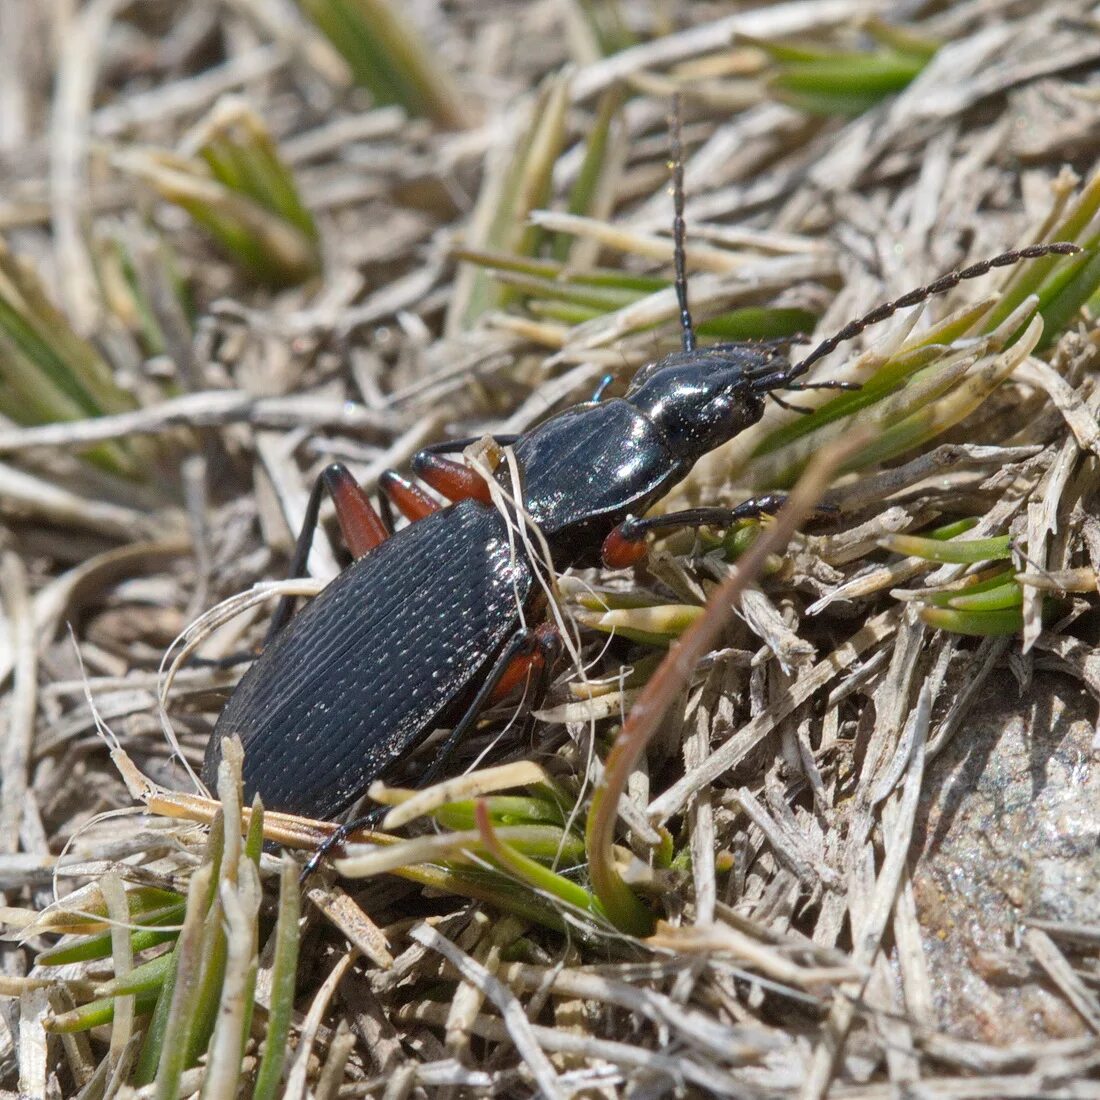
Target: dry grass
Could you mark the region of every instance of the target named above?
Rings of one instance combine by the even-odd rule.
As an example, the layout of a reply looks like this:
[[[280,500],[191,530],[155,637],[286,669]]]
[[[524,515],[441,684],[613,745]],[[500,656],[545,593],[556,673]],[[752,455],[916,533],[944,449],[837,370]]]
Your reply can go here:
[[[402,5],[423,39],[375,17],[373,40],[329,26],[343,56],[285,0],[77,5],[0,0],[0,510],[0,672],[3,700],[0,878],[4,909],[0,1084],[6,1095],[231,1095],[258,1077],[255,1096],[665,1094],[840,1098],[1100,1097],[1100,866],[1096,858],[1100,442],[1097,373],[1100,27],[1088,3],[909,5],[906,23],[882,25],[862,0],[806,0],[736,12],[729,4],[573,1]],[[185,663],[166,680],[163,652],[202,612],[281,573],[315,473],[332,458],[348,462],[367,488],[429,440],[523,429],[676,345],[667,171],[669,95],[684,90],[689,262],[695,317],[712,340],[830,333],[879,303],[988,254],[1064,238],[1087,249],[985,276],[844,346],[813,375],[863,382],[860,394],[800,394],[809,418],[772,405],[761,423],[705,459],[661,507],[726,503],[829,473],[835,517],[789,542],[753,542],[756,526],[663,540],[645,573],[563,577],[560,604],[587,668],[562,670],[529,743],[499,715],[459,755],[468,780],[415,801],[390,788],[392,841],[360,849],[298,899],[293,868],[263,847],[263,837],[308,848],[326,829],[244,808],[228,766],[219,817],[189,782],[235,671]],[[269,592],[244,596],[203,621],[201,655],[217,659],[261,638]],[[672,638],[699,656],[687,684],[659,660]],[[310,568],[324,579],[343,561],[337,542],[318,538]]]

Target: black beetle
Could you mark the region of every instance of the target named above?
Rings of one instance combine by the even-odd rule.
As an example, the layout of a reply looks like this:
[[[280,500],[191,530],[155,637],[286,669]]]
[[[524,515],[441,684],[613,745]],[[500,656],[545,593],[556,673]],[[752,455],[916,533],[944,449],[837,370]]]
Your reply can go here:
[[[291,601],[279,605],[263,652],[243,677],[218,720],[205,755],[203,779],[214,785],[223,737],[237,735],[243,743],[245,795],[260,794],[268,808],[329,820],[347,810],[386,769],[437,729],[452,730],[421,781],[433,779],[485,705],[535,669],[546,671],[556,652],[557,634],[541,624],[546,606],[536,560],[515,537],[515,512],[491,502],[488,483],[465,464],[441,457],[471,441],[421,451],[412,461],[414,473],[455,502],[446,508],[391,471],[380,480],[384,513],[390,499],[414,522],[394,534],[344,467],[333,464],[317,479],[294,557],[294,574],[303,571],[323,492],[330,491],[354,562],[288,623]],[[641,369],[622,398],[579,404],[553,416],[510,442],[527,520],[541,532],[555,570],[600,562],[623,566],[641,558],[646,531],[698,524],[724,525],[774,509],[781,499],[773,495],[732,508],[699,508],[648,519],[641,518],[703,455],[761,419],[767,396],[785,404],[775,391],[843,387],[844,383],[799,381],[811,365],[866,327],[969,279],[1026,258],[1078,250],[1063,243],[1022,248],[951,273],[853,321],[793,365],[786,352],[789,342],[721,344],[697,348],[688,306],[685,274],[682,169],[678,153],[674,155],[676,289],[681,319],[683,349]],[[496,474],[502,489],[509,489],[509,462]]]

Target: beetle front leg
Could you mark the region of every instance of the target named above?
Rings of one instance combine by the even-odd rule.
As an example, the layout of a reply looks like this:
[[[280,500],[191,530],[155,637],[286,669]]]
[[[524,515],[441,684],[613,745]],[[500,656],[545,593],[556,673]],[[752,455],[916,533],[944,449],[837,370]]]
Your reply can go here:
[[[649,518],[628,517],[608,534],[602,545],[602,558],[607,568],[625,568],[640,562],[646,555],[645,535],[650,532],[685,527],[711,526],[725,528],[738,521],[773,514],[779,510],[787,499],[784,493],[773,493],[746,501],[733,508],[706,507],[689,509]]]

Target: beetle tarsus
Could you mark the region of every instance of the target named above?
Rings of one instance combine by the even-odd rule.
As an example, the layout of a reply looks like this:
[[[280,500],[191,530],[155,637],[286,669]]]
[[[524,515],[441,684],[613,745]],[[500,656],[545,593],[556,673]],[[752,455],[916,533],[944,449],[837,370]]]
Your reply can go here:
[[[382,820],[390,807],[381,806],[342,824],[336,829],[332,835],[323,841],[305,864],[299,876],[299,885],[304,886],[308,880],[319,868],[322,862],[333,852],[342,847],[353,834],[361,830],[369,828],[373,831]]]

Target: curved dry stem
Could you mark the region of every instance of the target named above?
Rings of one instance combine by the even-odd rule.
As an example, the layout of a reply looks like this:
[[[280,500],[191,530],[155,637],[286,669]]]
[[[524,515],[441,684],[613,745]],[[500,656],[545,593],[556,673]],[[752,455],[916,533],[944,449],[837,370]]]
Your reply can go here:
[[[715,645],[732,609],[747,586],[760,575],[769,555],[781,551],[802,521],[809,515],[840,465],[869,442],[866,432],[857,432],[821,451],[808,467],[773,524],[761,533],[740,561],[738,569],[713,593],[704,613],[674,644],[643,690],[613,744],[606,761],[603,781],[594,792],[586,830],[586,844],[592,887],[609,918],[625,933],[648,935],[654,926],[654,917],[613,866],[612,845],[617,808],[631,772],[677,694],[687,682],[698,661]]]

